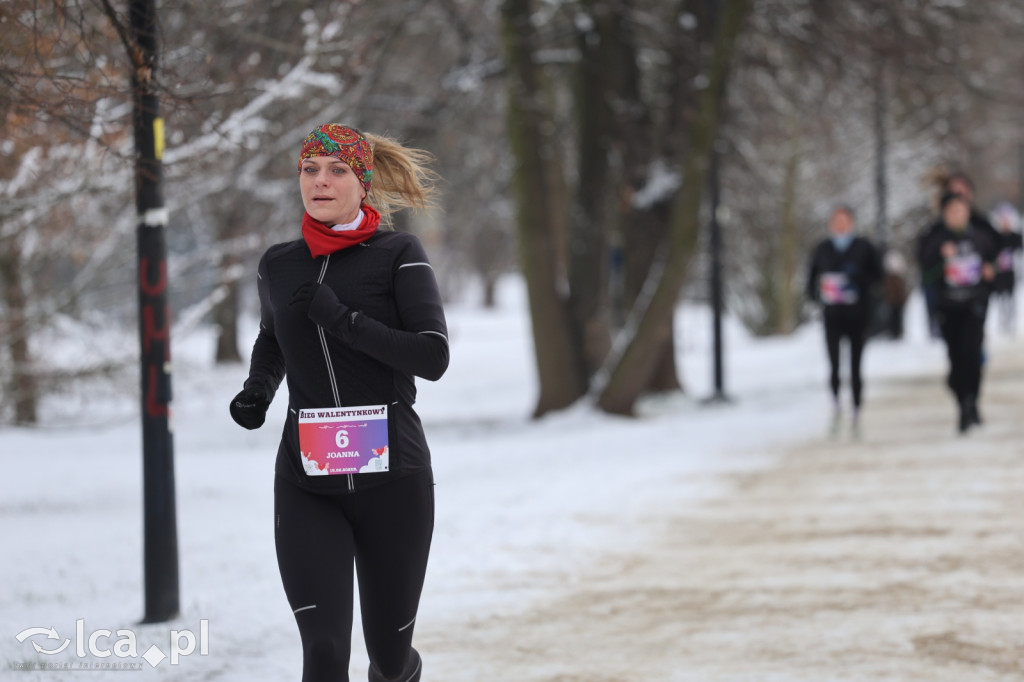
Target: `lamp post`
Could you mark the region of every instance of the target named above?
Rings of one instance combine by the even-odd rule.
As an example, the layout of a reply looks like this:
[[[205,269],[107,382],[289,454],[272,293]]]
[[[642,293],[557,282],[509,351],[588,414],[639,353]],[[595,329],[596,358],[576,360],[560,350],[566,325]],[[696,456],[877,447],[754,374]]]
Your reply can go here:
[[[144,622],[164,622],[179,615],[179,584],[172,432],[170,426],[171,382],[170,367],[170,313],[167,294],[166,229],[168,214],[162,195],[163,121],[160,117],[155,78],[157,66],[157,28],[155,0],[130,0],[129,18],[132,53],[133,126],[134,130],[137,226],[142,427],[143,444]]]
[[[720,174],[721,156],[724,152],[725,142],[720,139],[714,143],[710,160],[709,175],[710,215],[709,226],[710,268],[710,294],[712,311],[713,361],[713,394],[704,400],[705,404],[716,404],[732,402],[726,393],[724,386],[724,349],[722,323],[723,308],[722,253],[722,238],[720,220],[720,197],[721,191]]]

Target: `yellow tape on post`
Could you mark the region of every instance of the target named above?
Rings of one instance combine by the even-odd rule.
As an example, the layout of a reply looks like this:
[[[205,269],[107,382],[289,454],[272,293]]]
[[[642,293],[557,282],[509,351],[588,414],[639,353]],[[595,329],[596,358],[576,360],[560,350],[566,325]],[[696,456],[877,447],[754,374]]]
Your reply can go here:
[[[164,120],[158,116],[153,122],[154,144],[154,158],[161,161],[165,147],[164,132]]]

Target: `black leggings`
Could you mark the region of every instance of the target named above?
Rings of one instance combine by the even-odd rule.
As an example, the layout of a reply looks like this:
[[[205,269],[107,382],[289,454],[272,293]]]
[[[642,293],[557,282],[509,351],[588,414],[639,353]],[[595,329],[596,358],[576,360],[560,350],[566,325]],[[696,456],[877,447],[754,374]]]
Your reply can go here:
[[[982,348],[984,337],[984,329],[987,306],[981,301],[964,308],[939,311],[939,315],[941,331],[947,346],[950,368],[947,384],[959,403],[979,397],[981,382]]]
[[[434,522],[433,476],[429,470],[349,494],[323,495],[307,492],[278,475],[275,480],[275,540],[279,567],[287,599],[295,615],[302,642],[304,660],[302,682],[347,682],[353,615],[353,564],[357,573],[364,638],[370,662],[369,682],[418,682],[422,662],[411,641],[427,563]]]
[[[1012,334],[1016,332],[1016,303],[1014,297],[1014,291],[1011,289],[997,292],[994,295],[999,313],[999,323],[1002,330]]]
[[[851,374],[851,385],[854,408],[860,408],[862,396],[861,364],[863,351],[865,345],[867,324],[866,318],[858,317],[835,317],[825,319],[825,328],[826,342],[831,369],[830,378],[830,385],[833,396],[838,400],[841,383],[840,378],[840,343],[843,337],[849,339]]]

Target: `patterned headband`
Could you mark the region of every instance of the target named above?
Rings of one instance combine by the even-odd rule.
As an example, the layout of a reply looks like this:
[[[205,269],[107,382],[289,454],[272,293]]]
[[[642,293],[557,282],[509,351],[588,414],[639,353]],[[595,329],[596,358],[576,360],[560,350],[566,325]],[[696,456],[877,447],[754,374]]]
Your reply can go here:
[[[308,158],[320,156],[333,156],[347,163],[361,182],[365,190],[369,191],[373,170],[373,154],[370,144],[358,130],[338,124],[322,124],[310,132],[303,141],[299,162],[300,171],[302,161]]]

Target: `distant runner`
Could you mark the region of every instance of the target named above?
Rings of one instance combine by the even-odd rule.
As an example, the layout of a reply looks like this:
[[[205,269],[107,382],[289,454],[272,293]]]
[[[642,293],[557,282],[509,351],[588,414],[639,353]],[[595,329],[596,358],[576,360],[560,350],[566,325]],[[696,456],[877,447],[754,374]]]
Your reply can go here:
[[[993,222],[999,234],[1000,240],[1000,251],[997,258],[994,291],[1001,329],[1012,336],[1016,331],[1016,306],[1015,297],[1016,275],[1016,258],[1024,245],[1019,227],[1020,217],[1013,205],[1002,201],[993,212]]]
[[[830,237],[819,243],[812,253],[807,280],[807,298],[822,304],[826,344],[830,365],[830,386],[834,407],[830,428],[831,436],[837,436],[841,425],[842,411],[840,396],[840,354],[841,342],[844,338],[848,341],[850,358],[850,379],[852,395],[851,434],[858,439],[861,434],[860,413],[863,389],[861,364],[871,313],[870,288],[880,280],[882,273],[879,253],[869,240],[854,234],[855,219],[853,211],[849,206],[838,206],[832,212],[829,222]]]
[[[946,193],[941,200],[942,217],[928,232],[928,239],[922,246],[922,275],[936,283],[936,315],[941,332],[947,346],[950,365],[947,383],[955,398],[959,409],[958,429],[961,434],[983,422],[978,407],[982,374],[984,329],[989,297],[995,277],[994,263],[999,249],[986,230],[979,229],[971,223],[971,208],[968,200],[960,194]]]

